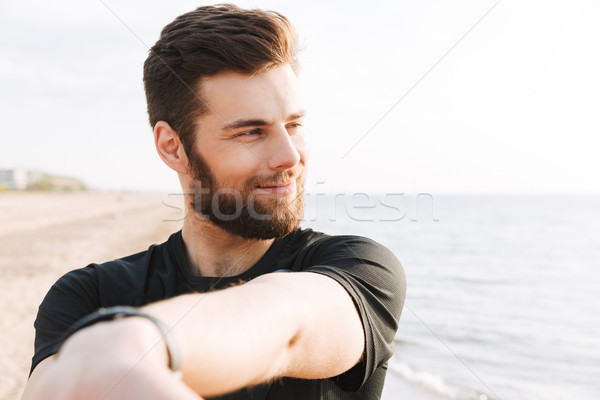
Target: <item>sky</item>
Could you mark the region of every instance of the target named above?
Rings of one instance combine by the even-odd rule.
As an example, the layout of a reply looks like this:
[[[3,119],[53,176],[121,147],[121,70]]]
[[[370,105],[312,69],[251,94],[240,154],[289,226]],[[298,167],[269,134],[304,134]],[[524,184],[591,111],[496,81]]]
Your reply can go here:
[[[594,0],[550,1],[479,0],[433,1],[305,1],[301,2],[239,1],[236,5],[276,10],[287,16],[298,29],[302,46],[300,80],[308,115],[305,126],[312,153],[306,190],[310,193],[553,194],[600,194],[599,119],[600,102],[600,2]],[[3,0],[0,4],[0,167],[39,169],[58,175],[78,177],[95,189],[167,192],[180,192],[177,176],[157,157],[146,115],[141,66],[163,27],[179,15],[205,3],[185,1],[60,0],[54,1]]]

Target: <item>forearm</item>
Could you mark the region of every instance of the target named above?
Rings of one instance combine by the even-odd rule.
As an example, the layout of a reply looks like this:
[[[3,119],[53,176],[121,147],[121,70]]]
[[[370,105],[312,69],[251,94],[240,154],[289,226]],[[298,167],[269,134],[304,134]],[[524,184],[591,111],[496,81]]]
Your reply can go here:
[[[308,321],[298,297],[284,288],[257,280],[244,285],[210,293],[185,295],[145,307],[145,311],[159,318],[170,327],[180,347],[181,357],[181,366],[184,382],[198,393],[207,396],[224,393],[247,386],[260,383],[282,375],[288,364],[295,338]]]
[[[349,296],[338,283],[327,277],[310,273],[270,274],[240,286],[212,293],[188,295],[149,305],[145,310],[161,319],[171,327],[181,347],[183,376],[185,383],[202,396],[210,396],[227,392],[282,376],[290,376],[304,378],[323,378],[338,375],[351,367],[360,359],[364,344],[364,336],[360,319]]]
[[[99,323],[76,333],[65,342],[59,353],[50,360],[45,360],[33,372],[25,399],[76,399],[85,398],[126,399],[137,390],[148,394],[147,399],[190,399],[197,398],[188,387],[201,396],[209,397],[230,392],[282,376],[313,379],[335,376],[349,369],[360,359],[364,346],[362,325],[350,296],[338,283],[328,277],[311,273],[267,274],[243,285],[205,294],[184,295],[145,306],[143,310],[159,319],[170,328],[180,348],[183,382],[174,378],[168,367],[168,354],[160,332],[153,323],[144,318],[134,317]]]
[[[185,392],[186,388],[204,396],[223,394],[237,389],[266,381],[283,373],[294,337],[301,329],[303,318],[299,306],[285,289],[258,281],[233,288],[209,293],[184,295],[145,306],[144,311],[155,316],[171,329],[168,335],[174,335],[181,358],[181,368],[183,383],[175,378],[168,368],[168,354],[160,332],[155,325],[145,318],[134,317],[99,323],[78,331],[65,342],[58,353],[41,362],[34,370],[23,397],[28,400],[66,399],[185,398],[174,394]],[[148,396],[137,396],[147,392]]]

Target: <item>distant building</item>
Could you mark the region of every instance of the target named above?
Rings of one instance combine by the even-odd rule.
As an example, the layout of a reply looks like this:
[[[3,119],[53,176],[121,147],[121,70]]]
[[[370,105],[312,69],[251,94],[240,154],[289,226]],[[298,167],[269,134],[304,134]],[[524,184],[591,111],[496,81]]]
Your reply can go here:
[[[43,179],[45,174],[43,172],[36,170],[28,170],[27,173],[27,181],[29,186],[33,183],[41,181]]]
[[[38,190],[45,191],[77,191],[86,190],[85,184],[80,180],[74,178],[53,176],[40,171],[20,169],[13,168],[9,169],[5,168],[0,168],[0,190]]]
[[[0,186],[10,190],[18,190],[25,189],[29,181],[28,178],[28,171],[23,169],[0,169]]]

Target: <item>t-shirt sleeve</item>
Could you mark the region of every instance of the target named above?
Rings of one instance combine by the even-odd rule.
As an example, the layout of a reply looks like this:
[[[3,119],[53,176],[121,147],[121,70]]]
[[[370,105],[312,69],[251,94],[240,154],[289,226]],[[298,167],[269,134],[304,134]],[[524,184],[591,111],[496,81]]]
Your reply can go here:
[[[367,238],[348,236],[338,236],[329,238],[317,247],[310,258],[311,265],[305,271],[323,274],[335,280],[344,287],[353,300],[362,322],[365,336],[365,349],[361,360],[355,367],[333,379],[345,391],[357,391],[373,373],[377,367],[386,362],[393,355],[393,339],[398,327],[398,323],[404,303],[406,288],[405,274],[400,263],[393,253],[383,246]]]
[[[98,287],[95,268],[91,265],[84,268],[72,271],[61,277],[51,288],[40,305],[34,325],[35,329],[35,349],[30,372],[44,359],[56,353],[58,347],[62,341],[63,335],[68,328],[74,323],[85,316],[95,311],[100,307],[98,303]]]

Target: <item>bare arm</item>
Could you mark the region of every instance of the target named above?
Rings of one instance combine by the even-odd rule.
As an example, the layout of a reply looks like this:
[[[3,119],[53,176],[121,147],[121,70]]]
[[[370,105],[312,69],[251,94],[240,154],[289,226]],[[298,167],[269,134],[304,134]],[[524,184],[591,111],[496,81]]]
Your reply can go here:
[[[145,306],[145,311],[157,317],[170,326],[181,347],[183,382],[201,396],[213,396],[283,376],[312,379],[335,376],[349,369],[359,361],[364,348],[364,335],[361,322],[352,300],[345,290],[331,278],[313,273],[267,274],[243,285],[211,293],[186,295]],[[90,386],[98,386],[98,380],[104,385],[100,391],[109,389],[127,372],[127,376],[111,391],[118,399],[119,387],[136,386],[136,378],[162,385],[176,385],[180,383],[170,377],[167,367],[165,347],[156,328],[149,322],[139,318],[130,318],[122,321],[99,324],[81,331],[66,342],[58,357],[38,366],[31,378],[24,398],[36,398],[35,392],[48,394],[47,388],[58,380],[63,386],[67,375],[71,381]]]
[[[175,327],[174,332],[182,347],[182,371],[187,384],[201,394],[211,395],[266,381],[275,377],[286,376],[309,379],[331,377],[346,371],[357,363],[363,351],[364,337],[359,316],[349,295],[338,283],[327,277],[312,273],[293,273],[289,274],[271,274],[260,277],[242,286],[205,295],[189,295],[148,306],[146,310],[162,319],[170,326]]]

